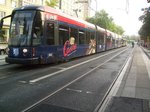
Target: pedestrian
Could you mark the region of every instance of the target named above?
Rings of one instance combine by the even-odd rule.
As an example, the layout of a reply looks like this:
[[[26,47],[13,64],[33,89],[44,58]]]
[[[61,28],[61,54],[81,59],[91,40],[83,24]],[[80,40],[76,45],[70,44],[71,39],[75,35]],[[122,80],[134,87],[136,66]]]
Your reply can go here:
[[[134,46],[134,42],[132,42],[132,49]]]

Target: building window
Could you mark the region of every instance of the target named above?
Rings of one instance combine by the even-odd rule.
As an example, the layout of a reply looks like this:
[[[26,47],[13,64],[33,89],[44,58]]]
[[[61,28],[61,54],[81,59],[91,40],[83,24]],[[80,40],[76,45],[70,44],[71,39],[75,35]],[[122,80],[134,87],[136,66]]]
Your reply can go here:
[[[25,1],[24,0],[22,6],[30,5],[30,3]]]
[[[0,4],[5,4],[6,2],[6,0],[0,0]]]
[[[0,11],[0,19],[4,17],[6,14],[6,12]]]
[[[41,5],[43,5],[43,0],[40,0],[39,3]]]
[[[12,1],[12,4],[11,4],[13,8],[17,7],[17,2],[16,1]]]

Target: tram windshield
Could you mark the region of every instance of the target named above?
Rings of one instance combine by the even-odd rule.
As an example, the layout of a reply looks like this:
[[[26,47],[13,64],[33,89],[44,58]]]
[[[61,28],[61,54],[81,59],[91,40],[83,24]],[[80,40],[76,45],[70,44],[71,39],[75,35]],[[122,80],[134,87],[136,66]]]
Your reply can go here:
[[[35,15],[35,12],[37,11],[16,11],[13,16],[12,19],[12,21],[10,27],[10,36],[8,44],[12,46],[29,46],[31,45],[32,29],[33,23],[33,19]]]

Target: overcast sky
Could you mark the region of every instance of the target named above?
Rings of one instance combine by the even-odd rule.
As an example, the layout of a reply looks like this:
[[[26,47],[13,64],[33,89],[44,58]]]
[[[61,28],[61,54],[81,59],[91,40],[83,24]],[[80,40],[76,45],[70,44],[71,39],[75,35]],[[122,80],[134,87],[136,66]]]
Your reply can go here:
[[[140,10],[143,8],[147,8],[146,7],[150,6],[150,3],[147,3],[147,0],[97,0],[97,10],[99,11],[103,9],[113,18],[115,23],[118,25],[122,26],[125,31],[125,34],[130,35],[137,35],[138,33],[138,31],[142,24],[138,19],[140,15],[141,15],[144,13]],[[95,0],[92,0],[92,5],[91,7],[96,10],[96,4]],[[129,2],[127,6],[127,1]],[[126,10],[127,9],[129,10]]]

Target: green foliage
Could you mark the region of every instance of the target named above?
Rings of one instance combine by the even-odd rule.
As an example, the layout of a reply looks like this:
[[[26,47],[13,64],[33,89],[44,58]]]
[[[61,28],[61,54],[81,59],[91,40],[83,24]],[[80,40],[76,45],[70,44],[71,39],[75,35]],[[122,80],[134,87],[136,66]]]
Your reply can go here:
[[[101,27],[109,30],[118,34],[122,35],[124,32],[124,31],[122,27],[117,25],[113,22],[113,18],[108,15],[108,12],[107,14],[105,10],[101,10],[100,12],[96,12],[95,16],[91,17],[92,18],[88,18],[85,20],[91,23],[95,24]]]
[[[45,2],[47,6],[49,6],[55,8],[57,5],[58,7],[58,4],[59,0],[49,0]]]
[[[140,34],[138,35],[145,37],[150,36],[150,12],[147,12],[147,13],[144,17],[142,21],[143,21],[143,24],[138,33]]]

